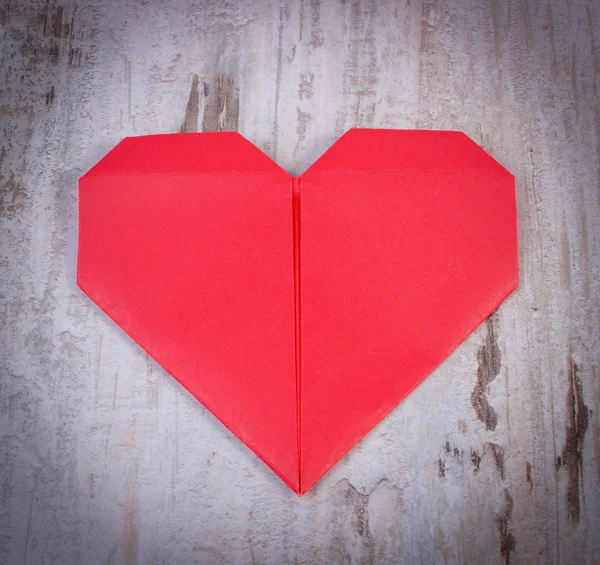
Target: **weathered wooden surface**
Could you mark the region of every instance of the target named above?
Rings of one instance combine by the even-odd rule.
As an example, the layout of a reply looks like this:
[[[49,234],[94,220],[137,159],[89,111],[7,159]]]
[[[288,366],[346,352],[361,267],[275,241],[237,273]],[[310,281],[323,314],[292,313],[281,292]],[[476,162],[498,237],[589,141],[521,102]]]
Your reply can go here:
[[[0,0],[0,564],[9,563],[510,563],[600,563],[600,323],[599,284],[600,156],[600,5],[594,0],[456,0],[244,2],[133,1]],[[76,287],[77,178],[125,135],[165,132],[238,129],[292,173],[300,172],[350,126],[463,129],[517,176],[522,286],[437,371],[301,500],[294,495],[243,446],[88,301]]]

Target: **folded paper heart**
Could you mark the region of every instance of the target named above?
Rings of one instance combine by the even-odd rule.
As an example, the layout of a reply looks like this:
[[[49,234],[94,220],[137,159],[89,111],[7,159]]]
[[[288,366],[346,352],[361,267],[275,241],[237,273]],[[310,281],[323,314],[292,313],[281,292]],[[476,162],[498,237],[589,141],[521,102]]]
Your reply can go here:
[[[126,138],[79,180],[78,286],[113,320],[265,462],[296,493],[303,494],[434,369],[515,289],[519,281],[514,177],[471,140],[460,132],[353,129],[346,133],[300,177],[292,177],[238,133],[176,134]]]

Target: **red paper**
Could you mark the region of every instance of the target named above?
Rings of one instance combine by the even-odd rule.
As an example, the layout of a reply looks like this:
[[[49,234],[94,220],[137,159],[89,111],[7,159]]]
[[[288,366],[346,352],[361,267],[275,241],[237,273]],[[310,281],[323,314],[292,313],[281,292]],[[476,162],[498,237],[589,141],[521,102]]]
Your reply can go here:
[[[80,219],[78,284],[108,315],[260,457],[296,492],[301,495],[440,363],[518,284],[517,234],[514,177],[466,136],[455,132],[377,130],[350,130],[300,177],[292,177],[237,133],[176,134],[125,139],[80,180]]]

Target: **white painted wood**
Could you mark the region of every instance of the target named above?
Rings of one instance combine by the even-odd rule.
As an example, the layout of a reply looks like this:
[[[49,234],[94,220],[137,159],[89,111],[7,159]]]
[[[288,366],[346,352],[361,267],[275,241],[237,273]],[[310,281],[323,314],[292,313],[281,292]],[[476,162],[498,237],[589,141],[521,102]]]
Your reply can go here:
[[[600,138],[600,5],[593,0],[459,0],[243,2],[137,1],[1,0],[0,15],[0,563],[269,563],[600,563],[600,306],[599,302]],[[210,129],[238,129],[292,173],[300,173],[346,129],[353,126],[462,129],[516,175],[519,212],[521,287],[440,368],[305,496],[299,499],[84,297],[75,284],[78,178],[125,135]]]

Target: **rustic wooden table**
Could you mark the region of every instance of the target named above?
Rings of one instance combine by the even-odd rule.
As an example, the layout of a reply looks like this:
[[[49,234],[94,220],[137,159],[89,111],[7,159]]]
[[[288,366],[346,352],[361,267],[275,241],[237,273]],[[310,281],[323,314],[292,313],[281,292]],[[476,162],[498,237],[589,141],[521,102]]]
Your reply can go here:
[[[293,563],[600,563],[600,228],[600,4],[595,0],[531,0],[273,1],[104,0],[86,1],[0,0],[0,564]],[[349,127],[460,129],[467,133],[516,175],[519,218],[521,287],[404,402],[303,498],[297,498],[252,454],[90,302],[76,287],[77,179],[124,136],[160,132],[238,130],[291,172],[298,175]]]

